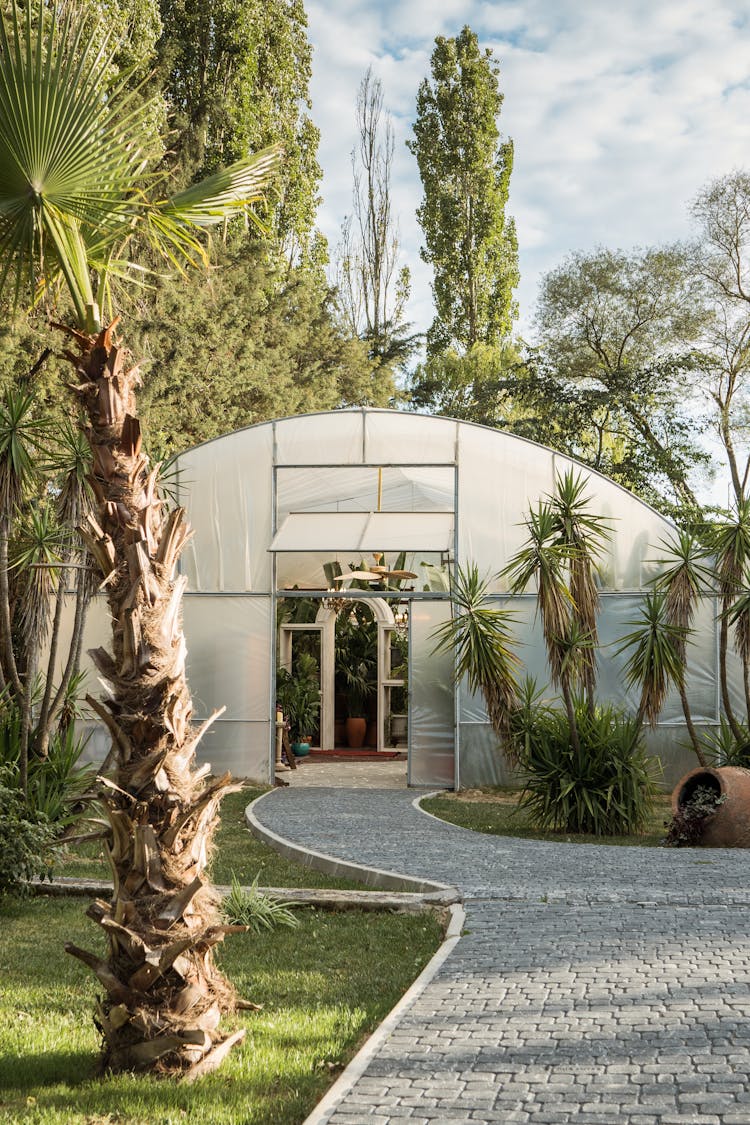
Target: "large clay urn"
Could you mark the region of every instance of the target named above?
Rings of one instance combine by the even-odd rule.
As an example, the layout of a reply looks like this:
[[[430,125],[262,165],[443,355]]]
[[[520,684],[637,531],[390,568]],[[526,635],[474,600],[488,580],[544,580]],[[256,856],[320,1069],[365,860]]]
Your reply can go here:
[[[750,848],[750,770],[741,767],[699,767],[686,774],[677,784],[672,794],[672,807],[674,814],[690,800],[698,787],[713,789],[717,797],[725,798],[705,821],[699,846],[738,848]]]
[[[365,738],[367,723],[365,717],[350,717],[346,718],[346,730],[348,746],[354,749],[360,749],[363,745]]]

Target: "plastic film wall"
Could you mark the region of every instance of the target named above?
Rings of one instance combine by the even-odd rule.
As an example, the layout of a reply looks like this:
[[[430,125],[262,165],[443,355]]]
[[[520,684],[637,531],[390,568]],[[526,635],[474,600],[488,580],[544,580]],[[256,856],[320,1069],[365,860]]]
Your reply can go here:
[[[331,550],[332,542],[282,549],[285,521],[318,516],[317,525],[334,533],[334,521],[360,511],[381,522],[393,514],[385,549],[393,558],[407,513],[414,513],[410,529],[442,524],[441,542],[411,544],[407,566],[421,575],[420,562],[477,563],[481,573],[497,573],[524,543],[527,508],[552,491],[556,475],[571,466],[569,460],[541,446],[481,426],[393,411],[357,409],[284,419],[250,427],[190,450],[178,458],[178,501],[186,506],[195,533],[180,562],[189,584],[183,607],[189,679],[198,718],[226,704],[199,753],[200,760],[241,775],[270,781],[272,734],[272,687],[276,599],[287,585],[323,586],[323,562],[337,558],[343,568],[377,548],[369,542],[360,550]],[[432,631],[449,613],[449,602],[435,598],[410,602],[410,781],[416,785],[483,784],[502,779],[500,759],[481,699],[473,698],[462,685],[457,706],[448,657],[435,657]],[[603,648],[598,675],[602,697],[631,706],[636,702],[623,688],[622,661],[613,656],[620,637],[630,629],[670,523],[615,484],[580,466],[593,510],[609,519],[612,537],[604,559],[600,631]],[[710,599],[700,607],[698,639],[690,648],[689,693],[697,724],[717,723],[716,628]],[[547,667],[534,596],[514,597],[520,657],[529,673],[545,684]],[[669,699],[653,741],[675,756],[683,729],[677,697]],[[110,643],[104,602],[92,610],[85,646]],[[732,694],[741,699],[744,691],[737,661],[731,661]],[[503,584],[498,579],[495,591],[503,605]],[[96,692],[94,672],[87,686]]]

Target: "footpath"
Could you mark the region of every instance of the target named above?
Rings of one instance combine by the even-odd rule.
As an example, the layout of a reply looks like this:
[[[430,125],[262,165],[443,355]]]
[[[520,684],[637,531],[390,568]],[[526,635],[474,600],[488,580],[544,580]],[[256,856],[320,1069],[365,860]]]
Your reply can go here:
[[[393,889],[404,876],[403,889],[458,888],[465,912],[462,932],[427,983],[410,994],[364,1056],[308,1119],[310,1125],[383,1125],[481,1125],[750,1125],[750,857],[744,851],[592,846],[482,836],[436,820],[415,808],[415,793],[399,790],[291,788],[270,792],[250,807],[255,830],[274,837],[276,846],[297,850],[313,866],[331,863],[316,855],[379,870],[368,882]]]

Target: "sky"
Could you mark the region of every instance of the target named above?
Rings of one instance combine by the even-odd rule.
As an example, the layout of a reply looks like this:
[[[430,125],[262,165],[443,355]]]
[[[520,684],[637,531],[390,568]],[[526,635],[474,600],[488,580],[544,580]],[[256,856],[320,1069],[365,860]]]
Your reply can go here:
[[[414,213],[422,197],[416,162],[404,143],[412,134],[417,88],[429,71],[435,35],[454,36],[468,23],[498,62],[504,103],[499,122],[501,134],[514,140],[515,157],[507,212],[517,224],[521,281],[516,294],[520,309],[519,332],[533,340],[533,314],[540,278],[574,252],[605,246],[626,249],[683,239],[690,236],[689,204],[706,182],[735,168],[750,168],[750,2],[744,0],[504,0],[306,0],[310,36],[313,47],[312,116],[321,133],[319,156],[324,172],[319,225],[333,248],[339,239],[342,219],[351,211],[351,152],[356,141],[355,106],[358,84],[369,65],[383,84],[385,106],[393,118],[396,144],[392,193],[400,230],[403,262],[412,270],[413,286],[408,316],[421,331],[432,321],[431,270],[420,259],[421,232]]]

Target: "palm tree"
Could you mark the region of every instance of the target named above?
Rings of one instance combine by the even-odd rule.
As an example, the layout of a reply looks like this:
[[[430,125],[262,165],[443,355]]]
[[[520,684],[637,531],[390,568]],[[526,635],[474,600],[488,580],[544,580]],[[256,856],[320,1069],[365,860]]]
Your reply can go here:
[[[506,609],[488,604],[490,578],[481,579],[476,564],[472,563],[465,569],[459,567],[457,575],[451,582],[452,617],[434,632],[437,643],[434,651],[452,651],[455,655],[455,679],[459,682],[465,675],[471,692],[481,692],[484,697],[490,722],[510,760],[514,760],[514,750],[511,739],[511,719],[518,705],[518,685],[515,674],[521,663],[511,648],[511,623],[513,615]]]
[[[581,647],[588,642],[577,627],[574,631],[573,602],[566,582],[565,568],[570,556],[569,550],[558,539],[559,525],[557,516],[548,500],[538,502],[536,509],[531,508],[525,522],[528,533],[527,543],[509,561],[502,573],[508,578],[511,593],[522,593],[531,582],[536,584],[538,609],[541,619],[552,684],[560,687],[568,719],[572,744],[576,752],[581,752],[575,711],[574,690],[582,672]]]
[[[598,625],[599,595],[596,581],[600,559],[611,532],[605,519],[590,512],[588,498],[585,494],[586,481],[581,474],[569,469],[563,475],[557,474],[555,490],[550,497],[550,507],[555,517],[556,529],[553,542],[562,548],[567,564],[572,615],[579,633],[585,642],[579,649],[582,680],[590,713],[593,713],[596,672],[595,662],[598,643]]]
[[[735,625],[735,635],[742,661],[748,723],[750,723],[750,618],[747,604],[742,601],[739,611],[733,612],[736,600],[742,593],[750,563],[750,499],[739,500],[734,511],[725,513],[727,518],[713,529],[710,539],[710,546],[715,556],[715,574],[721,600],[719,654],[719,667],[722,702],[727,720],[738,743],[743,744],[745,740],[743,730],[734,713],[729,694],[727,668],[730,617]]]
[[[714,573],[704,564],[709,554],[695,535],[685,529],[677,529],[672,539],[660,541],[669,556],[659,560],[663,568],[652,584],[655,591],[664,594],[663,611],[664,623],[673,629],[670,640],[675,649],[682,671],[677,681],[684,716],[693,747],[700,763],[705,764],[700,742],[694,727],[685,682],[687,667],[687,644],[693,630],[693,621],[700,598],[713,587]]]
[[[698,736],[693,725],[685,687],[685,658],[686,634],[684,628],[670,621],[668,617],[668,594],[662,590],[646,594],[640,618],[628,623],[636,628],[621,639],[616,655],[630,652],[625,668],[626,683],[639,689],[640,695],[637,717],[638,724],[648,722],[652,727],[656,724],[671,686],[676,686],[680,693],[687,727],[695,753],[701,766],[707,765]]]
[[[235,1002],[234,992],[212,961],[212,949],[225,935],[205,871],[220,799],[234,787],[228,774],[211,783],[194,765],[195,748],[208,723],[195,731],[184,669],[185,649],[180,610],[185,581],[175,573],[178,557],[190,534],[183,508],[168,512],[159,492],[159,465],[152,467],[143,449],[137,411],[138,367],[116,334],[119,318],[111,315],[114,283],[130,277],[136,240],[149,243],[175,266],[206,260],[200,230],[239,213],[254,216],[251,205],[260,200],[280,157],[270,149],[170,198],[161,194],[159,178],[149,173],[149,107],[121,81],[112,85],[114,49],[96,16],[39,2],[20,25],[17,5],[0,25],[0,283],[39,298],[65,297],[71,310],[62,327],[71,344],[66,354],[74,372],[72,391],[84,410],[96,512],[84,516],[80,530],[101,577],[113,624],[112,653],[100,649],[91,655],[111,691],[105,702],[86,697],[112,737],[105,801],[109,826],[108,853],[115,887],[112,902],[97,901],[88,912],[107,934],[110,954],[106,960],[69,944],[65,948],[95,971],[104,993],[95,1017],[103,1035],[103,1065],[112,1070],[153,1069],[195,1077],[215,1067],[243,1033],[223,1037],[219,1019]]]

